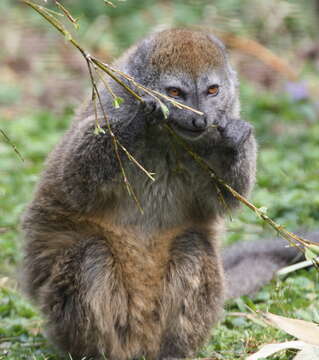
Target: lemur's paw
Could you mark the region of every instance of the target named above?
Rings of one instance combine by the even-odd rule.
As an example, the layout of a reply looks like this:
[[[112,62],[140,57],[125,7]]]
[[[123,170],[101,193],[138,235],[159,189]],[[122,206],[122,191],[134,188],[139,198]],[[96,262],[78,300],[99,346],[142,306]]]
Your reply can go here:
[[[217,128],[222,138],[223,145],[227,147],[232,148],[235,150],[242,146],[247,140],[250,136],[252,132],[252,126],[247,122],[240,119],[228,119],[217,125]]]
[[[163,108],[158,100],[150,95],[147,94],[142,96],[143,102],[141,102],[141,106],[144,113],[145,113],[147,121],[150,124],[155,124],[166,119],[163,110]]]

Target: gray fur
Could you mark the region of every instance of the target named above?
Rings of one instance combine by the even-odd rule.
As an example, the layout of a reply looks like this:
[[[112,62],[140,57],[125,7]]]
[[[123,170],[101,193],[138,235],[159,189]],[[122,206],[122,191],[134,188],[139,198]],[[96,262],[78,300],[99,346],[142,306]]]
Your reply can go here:
[[[250,241],[237,243],[227,248],[223,255],[223,262],[226,278],[226,299],[234,298],[243,295],[248,295],[254,293],[273,278],[278,270],[285,266],[301,261],[304,257],[302,252],[295,247],[289,246],[288,241],[281,238],[276,238],[271,240],[261,241]],[[319,231],[306,233],[301,234],[304,238],[315,242],[319,240]]]

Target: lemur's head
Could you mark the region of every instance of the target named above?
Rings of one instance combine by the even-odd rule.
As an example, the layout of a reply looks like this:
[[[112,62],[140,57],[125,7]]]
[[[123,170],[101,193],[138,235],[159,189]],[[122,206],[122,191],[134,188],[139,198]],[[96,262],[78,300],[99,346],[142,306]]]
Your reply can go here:
[[[171,107],[169,117],[172,124],[181,135],[190,138],[196,138],[208,131],[221,116],[239,117],[239,104],[236,73],[232,69],[228,61],[226,51],[222,43],[212,35],[201,31],[184,29],[171,29],[154,34],[137,45],[128,55],[125,62],[125,70],[137,80],[147,86],[171,97],[180,102],[204,113],[204,115],[199,115],[187,110]]]

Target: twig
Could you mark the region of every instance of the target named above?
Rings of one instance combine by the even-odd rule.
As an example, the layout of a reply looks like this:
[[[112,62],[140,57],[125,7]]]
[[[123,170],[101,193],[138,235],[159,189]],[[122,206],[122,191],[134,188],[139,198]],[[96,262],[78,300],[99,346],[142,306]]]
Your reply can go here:
[[[203,116],[203,113],[184,104],[180,103],[169,97],[154,90],[149,89],[145,87],[137,82],[131,77],[103,62],[87,53],[84,49],[72,36],[70,32],[66,30],[64,26],[60,22],[60,21],[50,14],[47,9],[43,7],[36,4],[29,0],[20,0],[31,7],[47,20],[53,26],[66,37],[67,40],[79,50],[86,60],[89,59],[97,66],[106,73],[114,80],[139,101],[143,102],[143,99],[134,91],[116,76],[113,74],[115,73],[119,74],[139,88],[146,92],[151,93],[156,97],[155,95],[160,96],[179,108],[188,110]]]
[[[6,134],[1,128],[0,131],[0,132],[6,141],[13,149],[23,163],[24,161],[24,159],[21,154],[18,150],[16,146],[15,145]]]
[[[57,0],[55,0],[55,3],[57,6],[66,16],[75,27],[77,30],[78,26],[79,28],[78,19],[75,19],[67,9]]]
[[[120,167],[123,179],[125,185],[129,195],[132,196],[141,212],[143,214],[143,210],[139,201],[127,177],[118,149],[119,143],[115,136],[115,135],[112,130],[110,125],[109,120],[104,109],[102,101],[93,75],[89,56],[87,59],[87,63],[91,80],[93,93],[98,99],[100,107],[103,114],[103,116],[108,128],[108,130],[111,136],[114,148],[115,153]],[[97,117],[97,112],[96,115]],[[98,123],[97,119],[96,120]]]
[[[190,111],[203,116],[203,112],[200,111],[186,105],[178,102],[174,100],[174,99],[155,90],[150,89],[137,82],[135,79],[119,70],[114,68],[111,66],[107,64],[103,63],[100,63],[105,66],[110,70],[122,76],[129,81],[138,88],[142,90],[152,96],[156,98],[158,96],[163,98],[174,105],[175,106],[181,109],[189,110]],[[143,101],[142,97],[140,101]]]
[[[99,69],[96,65],[94,65],[95,67],[96,72],[98,75],[100,80],[101,80],[105,87],[109,92],[113,98],[114,99],[118,98],[117,97],[109,83],[108,83],[101,73],[100,67]]]
[[[250,202],[230,186],[222,179],[217,176],[215,172],[205,160],[197,154],[191,150],[181,137],[179,137],[169,125],[165,125],[166,128],[172,136],[174,136],[181,145],[187,152],[202,168],[206,170],[212,179],[225,188],[238,200],[244,204],[252,210],[263,220],[273,228],[285,239],[290,242],[291,246],[296,246],[302,251],[304,250],[302,246],[317,245],[317,243],[307,240],[295,234],[290,232],[267,216],[265,213]]]
[[[110,126],[104,110],[92,72],[91,66],[93,65],[98,67],[105,72],[139,101],[143,101],[141,97],[137,94],[109,70],[107,65],[95,58],[90,56],[90,54],[86,52],[58,20],[46,10],[47,9],[28,0],[21,0],[31,7],[41,15],[69,40],[81,53],[85,58],[88,68],[92,85],[92,99],[94,106],[97,130],[102,131],[98,121],[96,106],[96,95],[98,98],[102,112],[107,124],[113,142],[114,148],[122,173],[124,182],[130,195],[134,198],[142,212],[143,211],[133,190],[128,180],[120,157],[118,151],[118,146],[120,146],[128,157],[153,181],[155,180],[149,171],[147,171],[119,142],[116,138]],[[74,20],[68,10],[60,7],[66,14],[71,21],[70,16]]]
[[[143,102],[143,99],[135,92],[117,77],[115,76],[114,75],[107,64],[103,63],[97,59],[93,57],[90,56],[90,58],[92,62],[106,73],[114,80],[118,83],[128,92],[133,96],[139,101]]]
[[[153,177],[154,173],[152,173],[147,170],[135,159],[133,155],[131,155],[129,151],[123,146],[115,136],[110,126],[109,121],[106,117],[106,120],[111,136],[113,136],[116,141],[118,145],[126,154],[129,159],[133,162],[153,181],[155,181],[155,178]],[[94,70],[98,75],[107,89],[111,94],[114,99],[117,99],[116,94],[115,94],[110,86],[100,74],[97,68],[94,65]],[[100,105],[102,109],[103,115],[104,118],[105,116],[105,110],[104,110],[102,102],[100,100]],[[97,86],[95,86],[96,92],[99,93]]]

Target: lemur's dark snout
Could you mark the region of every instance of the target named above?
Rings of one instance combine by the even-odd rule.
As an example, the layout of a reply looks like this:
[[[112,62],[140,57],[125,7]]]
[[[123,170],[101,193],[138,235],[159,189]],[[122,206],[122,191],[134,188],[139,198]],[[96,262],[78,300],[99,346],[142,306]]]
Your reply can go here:
[[[177,117],[174,122],[173,120],[173,125],[178,132],[182,135],[188,137],[195,138],[199,136],[204,133],[207,128],[207,118],[206,114],[200,115],[190,114],[193,116],[187,117],[181,117],[183,118]]]
[[[192,119],[192,124],[195,130],[202,130],[206,129],[207,125],[207,118],[205,114],[204,114],[200,116]]]

